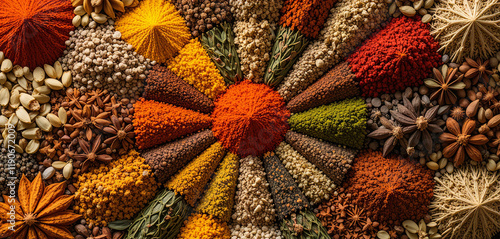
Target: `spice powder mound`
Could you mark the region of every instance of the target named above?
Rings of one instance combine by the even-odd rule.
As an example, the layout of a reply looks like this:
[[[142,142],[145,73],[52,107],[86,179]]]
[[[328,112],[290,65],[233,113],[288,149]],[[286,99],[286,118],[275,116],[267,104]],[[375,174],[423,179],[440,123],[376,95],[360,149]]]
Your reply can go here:
[[[346,192],[353,195],[353,203],[362,207],[367,211],[367,215],[374,220],[391,223],[396,223],[406,219],[415,220],[419,220],[426,214],[433,195],[434,182],[432,176],[432,171],[425,168],[407,159],[395,157],[391,157],[383,158],[381,152],[368,151],[364,151],[355,158],[353,166],[347,176],[347,180],[344,185]]]
[[[261,84],[255,84],[248,80],[233,86],[215,102],[215,109],[212,115],[213,119],[213,131],[215,136],[222,144],[227,149],[241,157],[252,155],[260,155],[275,148],[284,139],[284,135],[289,128],[287,121],[290,115],[289,111],[285,107],[285,103],[279,94],[268,86]]]

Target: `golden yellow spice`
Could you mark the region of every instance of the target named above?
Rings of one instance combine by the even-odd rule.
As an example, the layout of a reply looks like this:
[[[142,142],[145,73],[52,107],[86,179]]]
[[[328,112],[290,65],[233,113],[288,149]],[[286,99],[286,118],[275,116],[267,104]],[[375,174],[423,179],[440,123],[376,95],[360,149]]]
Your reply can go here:
[[[229,228],[225,222],[221,222],[217,219],[209,215],[203,214],[195,214],[189,217],[184,226],[182,227],[177,239],[229,239],[231,236],[231,232]]]
[[[190,34],[185,21],[180,15],[173,4],[168,1],[160,0],[146,0],[140,2],[139,6],[128,12],[120,18],[116,23],[116,29],[122,34],[122,38],[134,47],[138,53],[150,59],[163,63],[176,55],[183,46],[189,42]]]
[[[239,158],[234,154],[228,153],[220,165],[214,177],[196,209],[196,211],[217,217],[219,219],[225,222],[229,222],[234,203],[235,193],[239,170]]]
[[[101,164],[101,166],[79,176],[78,180],[75,185],[79,189],[75,194],[75,202],[74,211],[83,215],[87,222],[102,226],[106,226],[108,222],[133,218],[154,196],[159,185],[155,180],[149,165],[145,164],[143,159],[136,150],[131,150],[128,154],[119,159],[108,164]]]
[[[221,144],[217,142],[215,143],[202,153],[174,176],[166,183],[166,187],[174,191],[178,194],[183,195],[185,200],[192,206],[193,206],[202,193],[204,188],[210,179],[212,175],[226,153]]]
[[[200,91],[212,99],[223,92],[226,88],[224,80],[220,73],[202,46],[198,39],[192,39],[184,48],[180,50],[179,55],[167,62],[168,67],[170,70]]]

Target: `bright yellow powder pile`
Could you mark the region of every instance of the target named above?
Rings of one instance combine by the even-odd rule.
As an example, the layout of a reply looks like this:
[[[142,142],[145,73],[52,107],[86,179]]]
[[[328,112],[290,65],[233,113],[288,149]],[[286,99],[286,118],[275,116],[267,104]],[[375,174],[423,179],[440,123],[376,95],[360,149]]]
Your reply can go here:
[[[146,0],[140,2],[139,6],[123,15],[116,23],[116,30],[122,33],[122,38],[134,47],[138,53],[150,59],[163,63],[175,56],[184,45],[187,44],[190,38],[190,34],[185,21],[180,15],[173,4],[169,1],[161,0]]]
[[[239,170],[239,158],[234,154],[228,153],[220,165],[214,177],[196,209],[199,213],[205,213],[216,217],[226,222],[229,221],[234,203],[235,193]]]
[[[131,150],[128,154],[119,159],[108,164],[102,164],[101,166],[79,176],[75,186],[79,189],[75,194],[75,212],[82,214],[87,222],[102,226],[106,226],[108,222],[117,220],[130,219],[137,213],[154,197],[159,184],[156,182],[149,165],[144,163],[144,159],[135,150]]]
[[[205,214],[195,214],[190,216],[183,227],[182,227],[177,239],[229,239],[231,236],[231,232],[229,228],[225,222],[221,222],[217,219]]]
[[[203,48],[198,39],[192,39],[184,48],[180,50],[179,55],[174,58],[167,63],[169,69],[200,91],[212,99],[223,92],[226,88],[223,78],[213,62]]]

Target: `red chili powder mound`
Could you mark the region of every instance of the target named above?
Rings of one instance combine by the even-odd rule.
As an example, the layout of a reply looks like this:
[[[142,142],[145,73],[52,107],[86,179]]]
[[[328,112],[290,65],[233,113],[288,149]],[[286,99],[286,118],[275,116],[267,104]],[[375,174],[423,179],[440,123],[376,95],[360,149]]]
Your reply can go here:
[[[232,86],[215,103],[215,109],[212,115],[213,120],[213,125],[212,130],[215,136],[224,147],[234,153],[242,157],[252,155],[257,156],[272,150],[284,139],[284,135],[289,128],[287,121],[290,116],[290,112],[286,109],[284,100],[278,93],[268,86],[263,84],[256,84],[247,80]]]
[[[403,220],[412,220],[417,221],[424,217],[428,212],[428,205],[430,204],[433,193],[434,184],[432,171],[408,159],[400,158],[396,156],[384,158],[381,152],[365,151],[359,154],[347,175],[345,184],[346,192],[352,194],[353,202],[366,210],[368,215],[373,220],[395,225]]]
[[[376,97],[383,93],[394,93],[395,91],[402,90],[409,86],[417,86],[422,84],[424,79],[430,74],[433,68],[441,65],[441,55],[437,52],[439,48],[439,44],[430,34],[429,29],[429,25],[421,22],[420,17],[411,18],[405,17],[393,18],[391,22],[383,29],[379,32],[375,34],[347,59],[360,84],[361,91],[363,96]]]
[[[52,64],[62,55],[65,48],[66,48],[65,41],[69,39],[69,32],[73,30],[72,19],[74,16],[71,1],[67,0],[0,0],[0,50],[15,64],[29,67],[33,70],[37,66],[43,66],[43,64]]]

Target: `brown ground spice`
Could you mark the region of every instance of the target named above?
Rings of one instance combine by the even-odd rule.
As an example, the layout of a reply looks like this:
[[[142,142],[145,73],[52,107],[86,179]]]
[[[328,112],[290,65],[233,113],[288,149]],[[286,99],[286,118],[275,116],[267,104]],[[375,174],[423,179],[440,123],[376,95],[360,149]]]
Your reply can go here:
[[[301,112],[316,107],[359,95],[359,91],[358,84],[355,80],[355,76],[351,71],[347,62],[343,62],[332,69],[315,83],[309,87],[303,92],[295,97],[287,104],[287,108],[293,113]]]
[[[187,137],[152,149],[147,150],[141,154],[144,159],[145,157],[145,162],[151,166],[159,182],[164,183],[173,175],[191,160],[201,153],[211,145],[215,143],[216,139],[213,135],[212,130],[205,130]]]
[[[327,18],[330,10],[338,0],[285,0],[282,7],[281,12],[280,25],[290,27],[294,30],[298,29],[300,32],[310,38],[316,38],[323,27],[323,25]]]
[[[352,195],[353,202],[366,210],[368,216],[374,220],[386,222],[389,224],[396,224],[404,220],[409,220],[418,221],[428,213],[428,209],[433,193],[434,184],[432,171],[408,159],[394,156],[383,158],[381,152],[368,150],[363,152],[356,158],[344,184],[347,193]]]
[[[149,74],[146,83],[145,91],[143,97],[148,100],[153,100],[161,102],[168,103],[185,108],[196,110],[203,113],[210,113],[214,107],[212,100],[176,75],[166,67],[158,65],[155,65]]]
[[[315,138],[291,131],[288,131],[285,136],[286,142],[292,146],[299,154],[305,157],[309,161],[315,165],[337,185],[340,185],[349,169],[350,168],[357,151],[339,146],[319,140]]]

